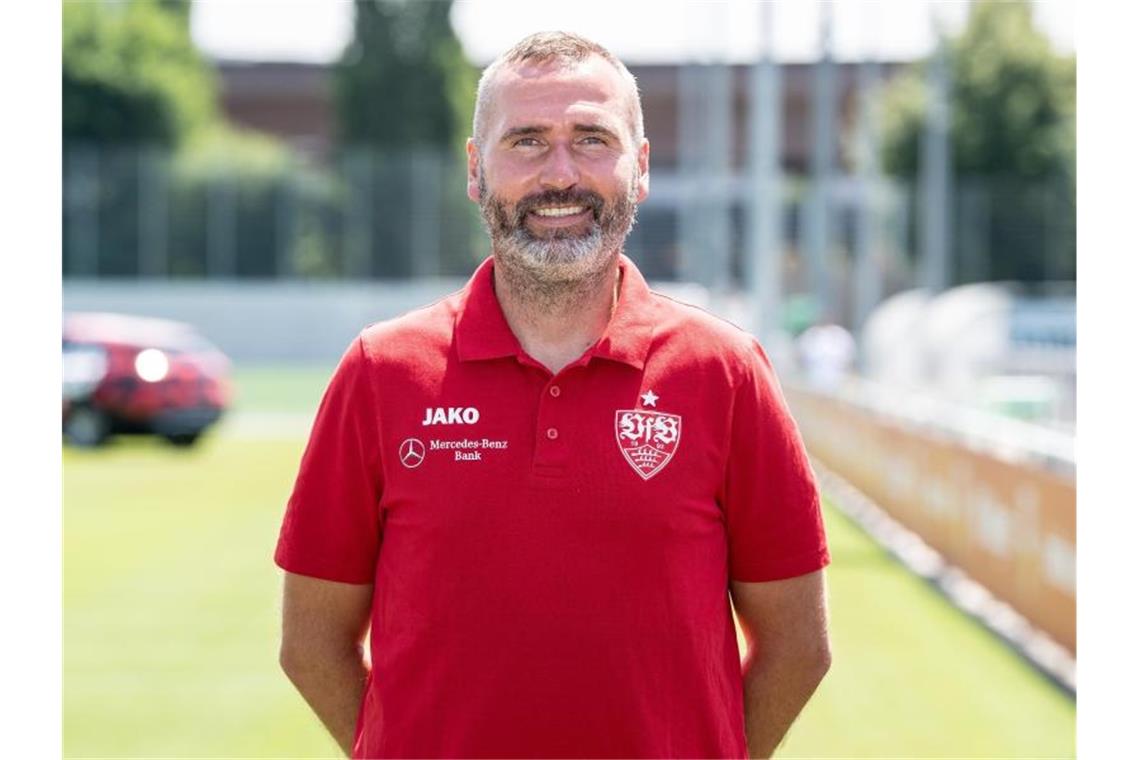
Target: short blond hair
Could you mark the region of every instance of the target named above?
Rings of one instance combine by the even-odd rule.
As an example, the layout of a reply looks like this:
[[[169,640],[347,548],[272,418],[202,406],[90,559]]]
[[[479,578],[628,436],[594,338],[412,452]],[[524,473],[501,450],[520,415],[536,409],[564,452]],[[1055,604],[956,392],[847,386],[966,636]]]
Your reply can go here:
[[[597,55],[612,65],[629,85],[632,91],[631,106],[629,118],[635,146],[639,146],[644,136],[644,123],[639,91],[636,79],[624,64],[606,48],[582,36],[566,32],[555,31],[534,33],[525,38],[497,58],[483,71],[478,84],[473,122],[473,140],[477,148],[481,151],[485,137],[494,76],[505,66],[529,62],[539,63],[553,61],[569,67],[587,60],[591,55]]]

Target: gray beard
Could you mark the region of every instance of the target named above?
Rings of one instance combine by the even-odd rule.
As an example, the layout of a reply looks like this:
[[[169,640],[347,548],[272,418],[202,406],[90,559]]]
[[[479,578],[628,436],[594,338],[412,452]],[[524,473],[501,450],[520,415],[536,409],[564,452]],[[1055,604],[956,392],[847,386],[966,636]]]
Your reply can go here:
[[[613,265],[636,221],[636,178],[631,182],[628,194],[607,207],[597,194],[589,193],[562,198],[560,193],[541,194],[522,200],[514,210],[489,192],[480,176],[480,208],[484,224],[490,236],[495,260],[495,276],[502,279],[519,302],[537,312],[570,311],[596,294],[613,271]],[[595,220],[585,234],[559,230],[547,237],[536,236],[526,227],[525,218],[528,209],[542,204],[544,194],[566,202],[579,201],[594,209]]]

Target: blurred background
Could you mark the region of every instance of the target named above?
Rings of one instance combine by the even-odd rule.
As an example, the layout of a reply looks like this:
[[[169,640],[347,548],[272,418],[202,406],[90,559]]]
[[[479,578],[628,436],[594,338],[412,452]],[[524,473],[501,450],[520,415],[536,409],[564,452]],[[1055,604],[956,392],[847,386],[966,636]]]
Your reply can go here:
[[[479,70],[528,32],[557,28],[586,34],[622,57],[639,82],[651,152],[651,190],[626,249],[655,288],[714,311],[759,336],[774,361],[824,486],[834,563],[829,573],[837,663],[780,751],[782,757],[1069,757],[1075,753],[1075,61],[1071,2],[748,2],[579,3],[568,9],[513,0],[333,2],[188,2],[184,0],[94,0],[63,3],[63,197],[65,621],[64,746],[67,756],[331,756],[337,751],[276,667],[278,574],[270,561],[276,532],[316,405],[334,363],[359,329],[457,290],[490,248],[464,187],[464,153]]]

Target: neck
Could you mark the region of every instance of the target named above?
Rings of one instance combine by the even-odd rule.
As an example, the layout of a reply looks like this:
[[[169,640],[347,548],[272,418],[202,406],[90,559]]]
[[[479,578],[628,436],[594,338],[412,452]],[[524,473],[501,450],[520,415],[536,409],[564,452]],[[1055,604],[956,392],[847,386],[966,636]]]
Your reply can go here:
[[[620,285],[620,271],[616,254],[606,267],[579,280],[568,282],[550,282],[537,279],[527,272],[504,264],[502,259],[496,257],[494,272],[494,289],[507,323],[527,354],[555,373],[578,358],[601,337],[613,313]]]

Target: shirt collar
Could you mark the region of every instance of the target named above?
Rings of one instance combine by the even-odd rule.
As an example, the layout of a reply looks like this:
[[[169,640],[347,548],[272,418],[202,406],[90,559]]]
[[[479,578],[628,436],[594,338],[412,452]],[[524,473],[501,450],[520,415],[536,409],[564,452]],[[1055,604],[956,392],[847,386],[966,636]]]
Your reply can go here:
[[[464,289],[462,306],[456,322],[456,333],[458,354],[461,361],[484,360],[519,355],[522,351],[521,346],[506,321],[494,291],[493,282],[494,256],[488,256],[476,270]]]
[[[493,256],[489,256],[477,269],[464,289],[462,306],[456,322],[457,351],[461,361],[483,360],[523,355],[522,347],[504,317],[493,287]],[[638,369],[644,368],[653,330],[651,291],[640,272],[631,260],[623,254],[619,256],[619,267],[622,273],[620,291],[614,313],[602,336],[586,353],[587,357],[605,358],[625,363]]]

